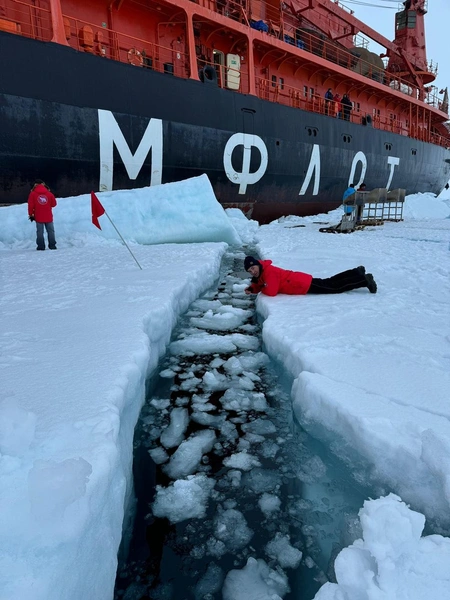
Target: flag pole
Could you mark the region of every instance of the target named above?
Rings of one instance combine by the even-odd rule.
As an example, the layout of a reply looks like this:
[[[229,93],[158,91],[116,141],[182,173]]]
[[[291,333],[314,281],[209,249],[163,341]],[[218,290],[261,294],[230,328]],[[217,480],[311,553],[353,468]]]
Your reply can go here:
[[[138,266],[142,271],[142,267],[141,266],[134,255],[124,239],[115,225],[111,219],[105,209],[105,214],[116,231],[117,233],[120,237],[124,244],[127,248]]]

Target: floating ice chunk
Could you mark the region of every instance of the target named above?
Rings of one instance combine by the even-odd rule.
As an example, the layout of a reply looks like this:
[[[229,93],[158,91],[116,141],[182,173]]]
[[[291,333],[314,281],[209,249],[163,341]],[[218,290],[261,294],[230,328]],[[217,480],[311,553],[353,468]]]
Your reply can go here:
[[[223,423],[220,432],[225,438],[229,440],[233,440],[237,439],[238,435],[237,429],[236,428],[234,424],[227,420]]]
[[[82,458],[71,458],[58,463],[53,461],[36,460],[28,475],[28,489],[32,512],[37,518],[45,520],[53,520],[63,517],[65,511],[70,505],[84,496],[87,483],[92,472],[92,465]]]
[[[240,298],[243,294],[239,293],[233,294],[232,305],[238,307],[247,307],[249,306],[251,301],[245,296],[244,298]],[[244,286],[244,290],[246,286]]]
[[[175,341],[170,344],[169,349],[172,354],[188,356],[199,355],[205,355],[215,353],[231,353],[235,351],[237,347],[235,343],[232,341],[231,336],[223,336],[205,333],[196,336],[192,336],[188,339]]]
[[[192,317],[190,320],[193,326],[203,329],[222,331],[228,331],[238,328],[245,320],[246,316],[244,317],[238,314],[233,313],[229,311],[214,314],[210,309],[201,317]],[[231,310],[246,312],[241,309],[235,308]]]
[[[213,404],[208,402],[204,403],[195,403],[193,402],[192,404],[195,412],[209,412],[216,409],[215,405]]]
[[[253,373],[249,371],[245,371],[244,370],[243,375],[252,381],[257,382],[261,381],[261,378],[255,373]]]
[[[228,379],[225,375],[221,374],[215,369],[211,371],[207,371],[203,376],[203,387],[208,390],[215,391],[224,390],[228,388],[230,384]]]
[[[149,450],[149,454],[156,465],[157,464],[162,464],[167,461],[169,457],[166,451],[162,447],[159,447]]]
[[[223,306],[223,304],[218,300],[196,299],[191,305],[192,308],[197,309],[203,312],[204,312],[211,309],[216,309],[216,310]]]
[[[224,369],[231,375],[237,375],[243,372],[243,368],[242,364],[238,357],[232,356],[224,363]]]
[[[248,423],[243,424],[242,427],[243,431],[263,435],[274,433],[276,432],[276,428],[272,421],[268,419],[259,418],[252,421]]]
[[[238,333],[234,333],[230,335],[230,336],[234,344],[239,348],[245,350],[257,350],[260,345],[260,340],[256,337]]]
[[[225,544],[228,551],[235,551],[244,548],[250,541],[253,536],[253,531],[247,525],[246,519],[240,511],[233,509],[229,509],[219,512],[214,521],[214,536]]]
[[[170,400],[168,399],[157,399],[155,398],[150,401],[150,404],[154,407],[159,410],[167,409],[170,405]]]
[[[321,479],[325,475],[326,471],[326,467],[322,460],[317,456],[312,456],[312,457],[302,460],[297,470],[296,471],[296,475],[301,482],[308,483],[313,483]]]
[[[180,374],[179,377],[180,380],[186,380],[194,377],[194,374],[192,370],[191,370]]]
[[[34,439],[37,418],[35,414],[20,407],[14,399],[6,399],[0,403],[0,454],[11,456],[21,456],[27,451]]]
[[[204,600],[205,597],[212,596],[218,592],[219,592],[222,586],[224,578],[224,574],[221,568],[213,562],[209,563],[209,564],[206,572],[196,585],[194,591],[195,600]]]
[[[255,410],[261,412],[265,412],[268,408],[264,393],[247,391],[235,388],[231,388],[226,390],[220,401],[225,410],[241,412],[239,411],[246,411]]]
[[[215,557],[219,558],[226,554],[227,550],[226,546],[222,541],[218,540],[212,537],[207,540],[207,553]]]
[[[279,564],[282,568],[296,568],[300,563],[302,556],[302,552],[295,548],[290,543],[290,539],[288,535],[282,535],[279,531],[273,540],[268,543],[265,549],[268,556],[277,560]]]
[[[265,441],[265,440],[264,436],[258,435],[259,434],[246,433],[244,437],[244,439],[250,443],[251,444],[261,443]]]
[[[268,365],[270,361],[268,355],[262,352],[247,352],[240,355],[239,359],[244,369],[244,370],[253,372],[258,370]]]
[[[192,403],[198,408],[200,405],[209,403],[208,402],[210,397],[209,394],[199,395],[201,394],[194,394],[192,397]]]
[[[281,600],[289,591],[288,579],[284,573],[270,569],[264,560],[260,559],[249,558],[245,567],[240,570],[231,570],[226,576],[222,591],[223,600]]]
[[[279,510],[281,505],[281,501],[278,496],[268,493],[264,493],[258,501],[258,504],[261,510],[268,519],[275,511],[276,513]]]
[[[183,440],[189,421],[189,414],[186,408],[177,407],[172,410],[170,416],[170,425],[161,433],[161,444],[166,448],[172,448],[180,445]]]
[[[173,370],[169,368],[162,370],[159,374],[160,377],[165,378],[169,378],[167,379],[173,378],[176,374],[177,373]]]
[[[216,357],[211,361],[210,366],[211,369],[216,369],[222,366],[225,362],[224,360],[218,357]]]
[[[158,517],[166,517],[173,523],[177,523],[190,518],[202,518],[206,515],[207,504],[210,492],[214,486],[214,481],[201,474],[176,481],[167,488],[157,487],[156,498],[152,506],[153,514]]]
[[[223,464],[227,467],[238,469],[244,471],[248,471],[255,467],[260,467],[261,465],[258,459],[254,456],[245,452],[239,452],[228,457],[224,459]]]
[[[281,477],[279,473],[275,471],[261,468],[255,468],[251,471],[243,475],[243,485],[256,493],[270,492],[278,488],[281,483]]]
[[[192,417],[191,415],[191,420],[201,425],[215,428],[216,429],[221,429],[225,419],[225,415],[211,415],[205,412],[193,412]]]
[[[233,378],[232,381],[233,387],[237,387],[241,389],[251,391],[253,390],[255,386],[253,381],[247,377],[246,376],[242,376],[238,378]]]
[[[194,436],[183,442],[172,456],[169,463],[164,469],[168,476],[175,480],[191,474],[195,471],[199,464],[203,454],[209,452],[212,448],[216,437],[214,431],[209,430],[205,430],[199,432]]]
[[[308,557],[305,558],[304,562],[307,567],[311,569],[312,568],[316,567],[316,564],[312,558],[308,556]]]
[[[280,446],[274,442],[270,440],[266,440],[261,446],[259,449],[260,454],[264,457],[267,458],[274,458],[279,450]]]
[[[180,407],[187,406],[189,403],[189,397],[178,397],[175,402],[176,406]]]
[[[242,476],[242,472],[238,470],[230,470],[227,474],[227,475],[230,480],[233,487],[240,487],[241,483]]]
[[[260,343],[257,337],[236,333],[225,335],[210,334],[205,332],[200,332],[183,339],[175,341],[170,344],[169,349],[172,354],[188,356],[214,354],[212,353],[228,354],[236,351],[237,348],[248,350],[255,350],[259,347]]]
[[[251,444],[248,440],[241,437],[239,440],[238,446],[238,450],[241,451],[247,451],[250,449],[251,445]]]
[[[202,380],[196,377],[192,377],[190,378],[185,380],[180,384],[179,389],[185,391],[192,391],[196,389],[198,387]]]

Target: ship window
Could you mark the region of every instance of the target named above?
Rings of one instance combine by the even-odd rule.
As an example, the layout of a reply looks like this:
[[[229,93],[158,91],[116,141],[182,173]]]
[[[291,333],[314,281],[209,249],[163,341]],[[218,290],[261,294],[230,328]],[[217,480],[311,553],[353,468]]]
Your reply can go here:
[[[416,25],[416,12],[414,11],[409,11],[408,13],[408,17],[407,24],[408,28],[414,29]]]
[[[417,152],[417,150],[415,149],[411,149],[411,154],[414,156],[416,156]]]
[[[390,151],[391,149],[392,151],[392,144],[390,143],[385,143],[385,149]]]
[[[401,30],[406,28],[407,20],[407,11],[403,11],[401,12],[396,14],[396,30]]]
[[[347,134],[346,134],[342,136],[344,142],[346,143],[350,143],[352,138],[352,136]]]
[[[308,95],[308,86],[304,86],[304,93],[305,99]]]
[[[279,85],[281,90],[285,89],[284,88],[284,78],[280,77],[279,80]]]
[[[306,127],[307,134],[310,136],[316,137],[318,132],[318,129],[314,127]]]
[[[360,112],[360,104],[358,101],[356,104],[356,112]]]
[[[276,75],[272,75],[271,79],[272,81],[272,87],[276,87],[277,82],[277,78]]]
[[[310,98],[313,98],[314,96],[314,88],[311,87],[310,90]]]

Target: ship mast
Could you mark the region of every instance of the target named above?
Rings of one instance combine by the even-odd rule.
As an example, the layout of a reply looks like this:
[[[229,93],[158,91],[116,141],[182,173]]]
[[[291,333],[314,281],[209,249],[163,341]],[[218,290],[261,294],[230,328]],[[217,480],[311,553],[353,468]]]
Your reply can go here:
[[[429,68],[426,55],[425,30],[424,17],[427,12],[427,0],[405,0],[403,4],[404,8],[396,14],[395,21],[396,30],[394,43],[398,49],[398,54],[388,50],[389,61],[387,70],[410,82],[423,90],[424,86],[434,81],[436,77],[436,69],[433,71]]]

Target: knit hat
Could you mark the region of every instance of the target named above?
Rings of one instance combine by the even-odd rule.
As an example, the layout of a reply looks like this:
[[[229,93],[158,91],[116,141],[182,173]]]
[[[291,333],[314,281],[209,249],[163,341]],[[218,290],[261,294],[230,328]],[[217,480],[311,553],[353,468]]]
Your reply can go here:
[[[260,262],[258,260],[251,256],[246,256],[244,260],[244,265],[245,271],[248,271],[249,268],[253,266],[259,266],[261,269],[262,267],[262,266]]]

